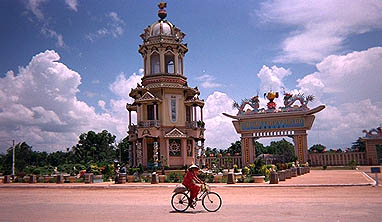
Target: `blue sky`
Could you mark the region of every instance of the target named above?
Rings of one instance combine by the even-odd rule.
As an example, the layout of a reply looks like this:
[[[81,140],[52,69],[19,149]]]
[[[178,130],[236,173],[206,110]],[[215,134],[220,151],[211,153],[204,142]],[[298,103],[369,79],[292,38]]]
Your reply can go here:
[[[167,1],[168,20],[185,32],[189,50],[185,58],[185,71],[190,86],[198,86],[206,103],[205,111],[207,145],[224,149],[238,138],[229,120],[222,116],[221,112],[235,113],[231,106],[233,100],[238,101],[269,90],[299,92],[316,95],[316,101],[311,106],[325,104],[328,108],[318,115],[314,127],[309,133],[309,144],[321,143],[331,148],[346,148],[361,135],[362,129],[374,128],[382,124],[382,98],[380,94],[382,46],[382,5],[381,1],[212,1],[175,1]],[[80,133],[95,130],[107,129],[122,139],[126,134],[127,114],[123,107],[125,103],[131,101],[127,94],[139,81],[142,59],[137,50],[141,40],[139,36],[146,27],[157,20],[157,1],[121,1],[43,0],[5,0],[0,2],[0,87],[0,136],[1,150],[13,139],[26,142],[39,150],[62,150],[75,144]]]

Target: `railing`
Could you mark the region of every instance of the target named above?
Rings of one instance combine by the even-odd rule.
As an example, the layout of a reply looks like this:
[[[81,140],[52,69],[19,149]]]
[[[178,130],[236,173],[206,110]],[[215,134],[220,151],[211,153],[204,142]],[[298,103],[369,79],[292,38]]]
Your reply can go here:
[[[366,154],[365,152],[343,152],[341,153],[309,153],[308,156],[309,161],[310,159],[310,164],[313,166],[341,166],[348,165],[350,161],[354,160],[357,161],[357,164],[362,165],[367,165]]]
[[[197,128],[197,122],[195,121],[189,121],[187,122],[186,123],[186,127],[188,128],[192,128],[193,129]]]
[[[186,123],[186,127],[189,128],[195,129],[198,128],[204,128],[204,124],[203,122],[195,121],[187,121]]]
[[[224,157],[206,157],[206,164],[211,168],[214,163],[216,166],[217,167],[222,167],[224,168],[229,167],[233,167],[233,165],[237,165],[240,169],[242,166],[242,157],[240,156],[226,156]]]
[[[147,128],[152,127],[159,127],[160,123],[159,120],[149,120],[145,121],[142,121],[138,122],[138,126],[141,127]]]

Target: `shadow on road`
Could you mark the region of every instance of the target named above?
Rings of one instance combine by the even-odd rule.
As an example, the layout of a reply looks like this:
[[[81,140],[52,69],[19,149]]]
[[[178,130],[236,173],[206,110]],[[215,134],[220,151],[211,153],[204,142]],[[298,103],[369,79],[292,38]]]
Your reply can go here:
[[[168,213],[172,213],[187,214],[195,214],[202,213],[206,213],[206,211],[200,210],[196,211],[189,211],[183,212],[171,211]]]

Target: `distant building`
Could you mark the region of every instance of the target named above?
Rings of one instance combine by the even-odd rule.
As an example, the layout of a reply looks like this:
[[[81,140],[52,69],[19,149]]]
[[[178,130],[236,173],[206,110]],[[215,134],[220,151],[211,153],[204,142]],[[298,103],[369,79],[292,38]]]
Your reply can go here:
[[[126,105],[129,115],[129,122],[130,166],[148,166],[160,164],[171,167],[181,167],[185,165],[200,164],[200,154],[204,149],[204,132],[203,111],[204,101],[198,98],[200,93],[197,87],[193,88],[188,86],[184,70],[184,57],[188,50],[187,45],[183,43],[184,33],[177,27],[165,19],[167,14],[165,8],[165,3],[160,3],[158,14],[160,19],[145,29],[141,37],[143,42],[138,51],[142,55],[144,67],[144,76],[142,80],[142,84],[131,90],[129,96],[133,98],[135,102]],[[131,114],[134,110],[137,114],[137,125],[132,124]]]

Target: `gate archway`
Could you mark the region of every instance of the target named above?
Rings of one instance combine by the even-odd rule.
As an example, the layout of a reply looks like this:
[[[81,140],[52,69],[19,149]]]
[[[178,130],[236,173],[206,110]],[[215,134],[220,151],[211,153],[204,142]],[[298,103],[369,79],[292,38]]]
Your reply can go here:
[[[309,96],[305,98],[303,94],[293,95],[286,93],[284,95],[284,106],[276,110],[276,104],[272,101],[274,100],[267,97],[270,101],[267,105],[268,109],[259,109],[259,101],[257,95],[249,100],[245,99],[240,106],[236,103],[233,105],[239,109],[238,115],[234,116],[224,113],[222,114],[233,119],[233,124],[237,133],[241,134],[242,162],[243,166],[254,162],[255,154],[254,140],[270,137],[283,137],[287,136],[293,138],[295,149],[295,154],[299,162],[305,163],[308,159],[308,150],[307,131],[311,129],[315,118],[313,114],[317,113],[325,108],[323,104],[311,110],[307,106],[308,101],[312,101],[314,96]],[[248,104],[254,109],[250,110],[244,111],[244,107]],[[296,100],[300,100],[301,106],[292,106]]]

